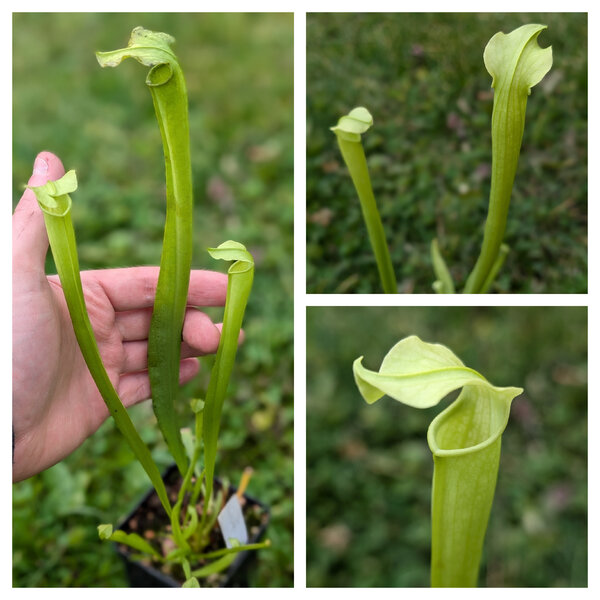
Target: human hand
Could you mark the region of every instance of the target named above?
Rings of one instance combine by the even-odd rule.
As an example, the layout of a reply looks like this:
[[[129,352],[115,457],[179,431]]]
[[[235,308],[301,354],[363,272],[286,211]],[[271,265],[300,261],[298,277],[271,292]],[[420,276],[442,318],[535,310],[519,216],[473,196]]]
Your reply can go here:
[[[13,422],[14,440],[13,481],[19,481],[55,464],[73,451],[108,418],[108,411],[79,350],[58,276],[46,276],[44,268],[48,242],[42,213],[32,191],[27,188],[15,210],[12,221],[13,247]],[[105,368],[123,404],[127,407],[150,398],[150,388],[147,370],[147,341],[159,267],[134,267],[81,272],[81,279],[88,312]],[[192,357],[215,352],[219,344],[220,326],[213,324],[209,317],[192,306],[223,306],[226,297],[227,275],[208,271],[191,271],[181,354],[180,379],[182,383],[193,378],[199,369],[198,361]],[[61,177],[65,173],[61,161],[50,152],[41,152],[36,159],[29,186],[38,186]]]

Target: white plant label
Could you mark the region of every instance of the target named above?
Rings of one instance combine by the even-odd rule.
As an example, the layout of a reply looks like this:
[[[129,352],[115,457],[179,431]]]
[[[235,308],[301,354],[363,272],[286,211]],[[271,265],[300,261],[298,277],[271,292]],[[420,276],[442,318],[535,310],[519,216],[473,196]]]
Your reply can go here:
[[[232,547],[231,539],[237,539],[241,545],[247,544],[248,540],[248,534],[241,507],[238,497],[234,494],[227,502],[218,517],[218,520],[223,537],[228,549]]]

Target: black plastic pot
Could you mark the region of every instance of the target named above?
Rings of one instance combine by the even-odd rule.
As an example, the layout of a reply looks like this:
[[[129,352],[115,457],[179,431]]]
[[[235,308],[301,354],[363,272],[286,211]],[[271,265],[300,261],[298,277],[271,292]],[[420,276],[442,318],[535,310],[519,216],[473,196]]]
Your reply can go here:
[[[116,543],[116,550],[124,562],[128,579],[131,587],[182,587],[180,582],[150,565],[144,564],[133,559],[129,548]],[[224,579],[218,587],[248,587],[248,575],[256,561],[257,551],[252,551],[239,552],[227,571]],[[156,505],[158,498],[155,491],[151,489],[118,527],[128,534],[136,529],[132,525],[139,515],[147,512],[150,505]],[[261,507],[261,521],[257,531],[250,535],[249,543],[255,543],[260,541],[264,535],[269,521],[270,515],[268,507],[257,500],[244,494],[247,506]],[[163,479],[167,487],[181,478],[175,465],[171,465],[163,475]],[[230,494],[236,493],[236,488],[230,486]],[[215,486],[221,486],[220,480],[215,479]]]

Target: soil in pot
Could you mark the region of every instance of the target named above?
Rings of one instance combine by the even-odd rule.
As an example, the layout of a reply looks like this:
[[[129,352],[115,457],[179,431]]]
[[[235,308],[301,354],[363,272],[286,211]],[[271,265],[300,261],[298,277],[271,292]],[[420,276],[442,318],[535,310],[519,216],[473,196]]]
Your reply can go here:
[[[171,525],[156,493],[152,489],[118,528],[127,533],[136,533],[148,541],[164,556],[173,549],[166,537],[166,533],[171,533]],[[131,587],[181,587],[185,579],[181,566],[177,564],[164,564],[148,558],[139,559],[137,553],[127,546],[117,543],[117,549],[125,562]],[[248,570],[256,559],[256,554],[261,550],[240,552],[227,570],[210,576],[199,581],[202,587],[246,587]],[[269,519],[268,507],[245,494],[240,501],[248,532],[248,543],[258,542],[264,535]],[[167,470],[163,477],[171,503],[175,504],[182,479],[177,469],[174,465]],[[202,552],[206,553],[224,548],[223,538],[217,521],[211,533],[209,544]],[[214,479],[215,494],[222,489],[221,481]],[[237,490],[230,486],[225,501]],[[202,567],[205,563],[191,564],[192,570]],[[198,501],[199,514],[201,514],[203,498]],[[187,497],[182,507],[181,514],[185,514]]]

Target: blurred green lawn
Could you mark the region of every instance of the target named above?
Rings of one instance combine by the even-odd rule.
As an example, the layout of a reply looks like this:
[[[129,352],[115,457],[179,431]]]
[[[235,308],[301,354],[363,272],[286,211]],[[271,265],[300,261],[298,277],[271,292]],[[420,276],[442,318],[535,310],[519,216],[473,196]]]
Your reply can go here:
[[[253,586],[292,586],[293,556],[293,382],[293,275],[291,267],[293,244],[293,18],[291,14],[14,14],[13,179],[15,204],[28,179],[36,153],[44,149],[58,153],[67,169],[76,168],[80,186],[74,197],[73,215],[82,269],[159,264],[164,220],[164,157],[150,95],[144,84],[147,68],[128,60],[117,69],[100,69],[93,52],[124,47],[134,26],[168,32],[176,38],[175,48],[188,83],[195,209],[194,268],[223,269],[205,251],[229,238],[245,243],[256,259],[255,283],[245,321],[246,341],[238,356],[223,417],[218,474],[236,482],[245,465],[256,469],[248,492],[271,506],[272,519],[268,534],[273,546],[261,552]],[[110,545],[98,541],[96,525],[103,522],[117,522],[150,485],[111,423],[107,424],[66,460],[38,476],[13,486],[13,586],[127,586],[122,567]],[[132,409],[132,416],[160,465],[171,463],[157,430],[149,403]],[[212,359],[204,358],[200,376],[181,393],[181,413],[190,422],[186,398],[203,396]],[[210,314],[220,320],[220,310]],[[55,270],[50,258],[47,270]]]
[[[416,587],[429,586],[430,500],[433,463],[426,439],[428,423],[458,394],[454,393],[438,407],[425,410],[414,409],[386,397],[368,406],[358,393],[352,375],[352,361],[363,354],[365,367],[377,370],[385,354],[399,340],[414,333],[425,341],[445,344],[468,366],[478,370],[496,386],[522,386],[526,391],[513,402],[510,419],[503,438],[499,478],[486,539],[479,585],[489,587],[587,587],[587,309],[583,307],[495,307],[349,308],[310,307],[307,314],[307,585],[319,587]]]
[[[525,23],[543,23],[549,27],[539,36],[541,46],[553,46],[554,64],[546,78],[532,90],[528,103],[522,151],[513,193],[505,239],[512,249],[491,291],[529,293],[581,293],[587,291],[587,15],[583,13],[546,14],[450,13],[307,14],[307,291],[314,293],[371,293],[380,291],[376,267],[368,242],[356,195],[330,127],[354,106],[366,106],[374,116],[374,126],[363,138],[374,190],[386,232],[401,292],[431,293],[434,278],[430,258],[430,241],[436,236],[459,290],[475,262],[480,248],[488,202],[491,159],[492,82],[483,64],[483,48],[496,31],[508,32]]]

